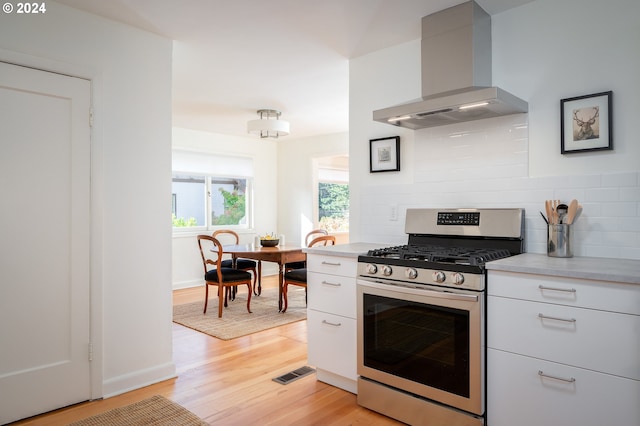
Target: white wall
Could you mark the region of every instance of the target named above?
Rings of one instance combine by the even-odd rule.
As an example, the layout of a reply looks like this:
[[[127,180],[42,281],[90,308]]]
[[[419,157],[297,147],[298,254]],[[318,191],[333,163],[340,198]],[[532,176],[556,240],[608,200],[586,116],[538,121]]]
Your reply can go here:
[[[530,176],[572,175],[587,173],[604,173],[639,170],[640,150],[638,134],[633,124],[640,109],[640,99],[638,95],[640,68],[640,26],[638,22],[640,2],[633,0],[602,1],[598,0],[537,0],[524,6],[500,14],[493,18],[494,84],[510,88],[519,96],[529,101]],[[560,154],[560,99],[601,92],[613,90],[614,151],[566,155]]]
[[[285,138],[278,141],[278,233],[286,236],[287,243],[304,246],[306,234],[315,227],[314,218],[315,220],[314,209],[317,209],[317,201],[313,197],[317,192],[313,190],[317,187],[317,170],[314,171],[314,160],[322,157],[348,155],[348,133],[338,133],[300,139],[291,139]]]
[[[420,92],[419,66],[420,44],[419,39],[350,61],[350,99],[351,241],[405,242],[403,214],[407,207],[522,207],[526,209],[527,251],[545,253],[546,228],[539,214],[545,199],[579,200],[585,209],[574,228],[574,255],[640,259],[640,144],[635,132],[634,118],[640,111],[640,49],[639,2],[632,0],[601,1],[597,0],[537,0],[493,17],[493,83],[529,102],[529,113],[444,127],[411,131],[373,122],[370,111],[416,98]],[[560,99],[600,92],[613,90],[613,124],[614,151],[560,155]],[[368,174],[368,138],[401,135],[401,172]],[[389,220],[391,205],[399,206],[400,221]]]
[[[171,68],[172,44],[170,40],[121,25],[48,1],[46,14],[32,15],[0,14],[0,60],[87,78],[92,81],[92,102],[94,109],[94,125],[92,129],[92,193],[91,300],[92,320],[91,329],[94,351],[92,396],[96,398],[115,394],[174,376],[175,368],[172,360],[171,261],[170,191],[171,185]]]

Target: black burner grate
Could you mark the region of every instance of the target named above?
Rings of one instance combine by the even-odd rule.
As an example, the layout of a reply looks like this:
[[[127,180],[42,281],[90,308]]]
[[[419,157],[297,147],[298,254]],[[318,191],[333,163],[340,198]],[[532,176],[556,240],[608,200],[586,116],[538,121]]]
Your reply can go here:
[[[511,256],[510,251],[505,249],[454,247],[409,245],[404,245],[370,250],[368,253],[369,256],[385,258],[446,263],[455,264],[463,264],[475,266],[480,266],[485,264],[486,262]]]

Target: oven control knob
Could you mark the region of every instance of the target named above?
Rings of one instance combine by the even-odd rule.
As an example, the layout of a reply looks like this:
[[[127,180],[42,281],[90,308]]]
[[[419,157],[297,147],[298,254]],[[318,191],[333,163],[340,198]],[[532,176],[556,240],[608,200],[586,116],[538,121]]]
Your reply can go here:
[[[438,283],[442,283],[445,281],[446,277],[446,275],[441,271],[436,271],[434,272],[433,273],[433,280]]]
[[[454,273],[452,278],[455,285],[460,285],[464,283],[464,276],[460,273]]]
[[[367,264],[366,267],[366,273],[371,274],[375,274],[377,271],[377,266],[374,264]]]
[[[417,270],[414,268],[408,268],[405,270],[405,274],[406,278],[412,279],[416,279],[418,274]]]
[[[384,276],[390,276],[392,273],[392,268],[390,266],[386,265],[382,267],[382,272]]]

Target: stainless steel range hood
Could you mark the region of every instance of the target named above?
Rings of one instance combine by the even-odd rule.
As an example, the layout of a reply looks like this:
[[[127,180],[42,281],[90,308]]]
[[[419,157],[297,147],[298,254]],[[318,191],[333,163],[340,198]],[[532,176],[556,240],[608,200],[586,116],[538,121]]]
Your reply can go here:
[[[528,108],[527,102],[497,87],[491,87],[491,17],[474,1],[469,1],[422,18],[422,97],[413,101],[373,112],[373,120],[413,129],[418,129],[526,112]]]

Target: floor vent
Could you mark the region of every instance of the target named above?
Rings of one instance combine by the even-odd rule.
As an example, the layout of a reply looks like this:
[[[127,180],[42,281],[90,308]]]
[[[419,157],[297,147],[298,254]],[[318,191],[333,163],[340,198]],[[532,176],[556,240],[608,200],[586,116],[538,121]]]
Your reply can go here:
[[[272,380],[278,383],[285,385],[303,377],[310,374],[315,372],[315,369],[305,366],[295,370],[273,379]]]

